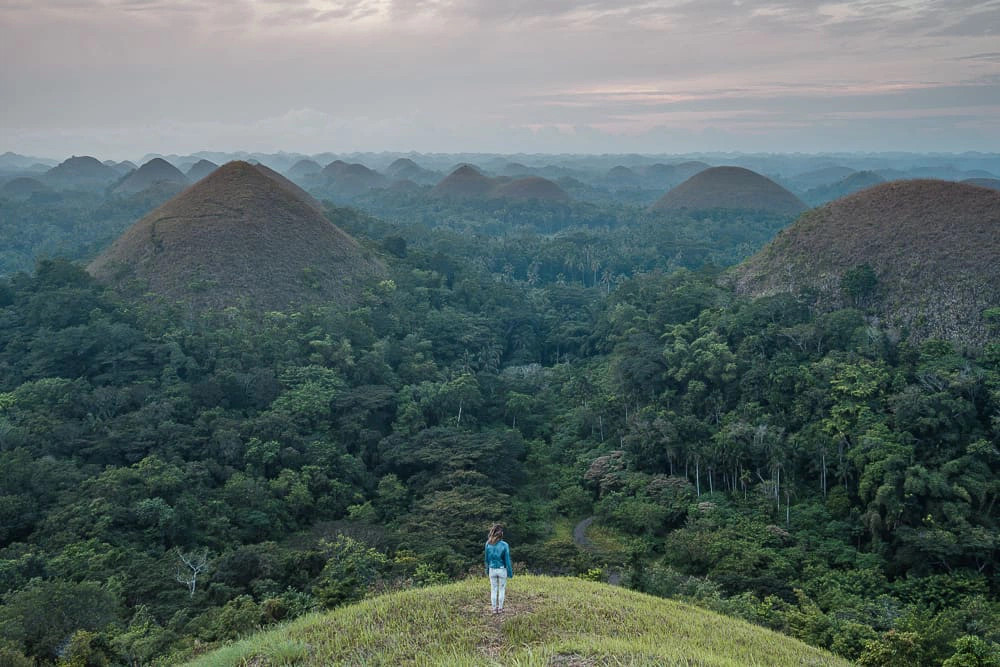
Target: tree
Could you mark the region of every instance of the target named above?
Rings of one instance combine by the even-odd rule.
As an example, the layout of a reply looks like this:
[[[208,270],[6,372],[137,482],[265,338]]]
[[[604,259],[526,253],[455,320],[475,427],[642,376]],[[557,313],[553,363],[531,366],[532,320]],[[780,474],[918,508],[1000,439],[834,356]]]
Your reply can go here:
[[[189,594],[193,599],[196,589],[198,578],[207,572],[211,563],[208,550],[204,549],[200,552],[191,552],[186,554],[177,548],[176,553],[180,562],[177,566],[175,577],[178,582],[187,586],[189,590]]]

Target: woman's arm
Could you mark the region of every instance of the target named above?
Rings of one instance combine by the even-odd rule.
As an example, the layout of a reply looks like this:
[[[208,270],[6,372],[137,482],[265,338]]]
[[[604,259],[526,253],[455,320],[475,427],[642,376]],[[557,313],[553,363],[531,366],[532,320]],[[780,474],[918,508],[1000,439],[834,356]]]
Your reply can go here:
[[[509,546],[505,546],[504,553],[505,563],[507,571],[508,578],[513,578],[513,570],[511,561],[510,554]]]

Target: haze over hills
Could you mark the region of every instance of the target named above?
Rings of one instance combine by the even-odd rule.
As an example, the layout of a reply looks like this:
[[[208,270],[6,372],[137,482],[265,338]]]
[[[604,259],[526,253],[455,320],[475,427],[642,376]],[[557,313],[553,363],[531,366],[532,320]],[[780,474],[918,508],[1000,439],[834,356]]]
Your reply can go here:
[[[667,193],[650,208],[655,211],[687,210],[691,211],[719,209],[760,211],[788,215],[798,214],[807,208],[806,204],[793,194],[773,181],[759,174],[744,168],[727,166],[710,168],[696,174]]]
[[[861,171],[852,173],[837,182],[813,188],[804,193],[802,198],[808,203],[813,206],[819,205],[862,190],[884,182],[883,178],[874,172],[870,171]]]
[[[161,158],[154,158],[130,174],[114,188],[114,192],[121,194],[130,194],[139,192],[158,184],[168,187],[172,187],[178,191],[190,183],[188,179],[180,170]]]
[[[327,220],[317,205],[296,186],[265,168],[235,161],[224,166],[140,220],[87,267],[90,273],[104,281],[122,285],[136,279],[149,284],[147,289],[168,299],[185,302],[196,308],[220,308],[238,303],[261,309],[283,309],[303,303],[329,301],[348,304],[365,284],[383,272],[381,263],[367,254],[352,238]]]
[[[19,177],[5,183],[0,188],[0,195],[14,199],[25,199],[36,193],[50,192],[51,188],[39,180],[34,178],[26,177]]]
[[[1000,179],[992,178],[974,178],[963,180],[962,183],[984,187],[996,190],[1000,190]]]
[[[870,302],[881,317],[881,327],[895,327],[915,341],[935,337],[977,346],[987,341],[988,331],[982,310],[1000,305],[1000,193],[972,185],[935,180],[909,180],[879,185],[805,213],[764,249],[733,271],[737,291],[756,296],[816,289],[828,305],[848,304],[855,300]],[[855,283],[853,288],[841,286],[846,276]],[[875,274],[865,279],[864,267],[870,267]]]

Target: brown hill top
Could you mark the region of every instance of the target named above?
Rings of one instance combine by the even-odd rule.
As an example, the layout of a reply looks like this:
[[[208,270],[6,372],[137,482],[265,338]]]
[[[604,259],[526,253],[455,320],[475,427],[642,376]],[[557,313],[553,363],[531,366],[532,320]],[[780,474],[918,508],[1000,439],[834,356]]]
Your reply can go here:
[[[438,183],[431,192],[433,196],[464,198],[477,198],[488,197],[495,186],[494,180],[486,176],[470,165],[461,165]]]
[[[159,183],[167,183],[179,185],[188,185],[188,179],[183,173],[171,164],[161,158],[155,158],[142,165],[139,169],[130,174],[114,188],[114,192],[120,194],[130,194],[140,192]]]
[[[284,310],[305,303],[327,302],[350,303],[369,281],[383,274],[383,265],[366,253],[353,239],[326,219],[317,205],[296,186],[268,168],[232,161],[170,200],[133,225],[87,268],[96,278],[121,285],[137,279],[147,284],[149,291],[188,304],[197,309],[218,309],[237,304],[264,310]]]
[[[667,211],[672,210],[686,210],[690,211],[720,209],[763,211],[786,215],[795,215],[808,208],[799,198],[773,181],[753,171],[741,167],[724,166],[710,168],[696,174],[668,192],[652,206],[651,210]]]
[[[815,288],[831,307],[849,305],[853,298],[840,287],[845,273],[866,265],[873,270],[877,281],[869,293],[861,295],[879,316],[883,326],[896,328],[916,341],[934,337],[977,346],[987,341],[988,329],[981,313],[987,308],[1000,306],[1000,192],[965,184],[933,180],[913,180],[885,183],[841,199],[804,214],[759,253],[735,269],[731,277],[738,291],[755,296]]]

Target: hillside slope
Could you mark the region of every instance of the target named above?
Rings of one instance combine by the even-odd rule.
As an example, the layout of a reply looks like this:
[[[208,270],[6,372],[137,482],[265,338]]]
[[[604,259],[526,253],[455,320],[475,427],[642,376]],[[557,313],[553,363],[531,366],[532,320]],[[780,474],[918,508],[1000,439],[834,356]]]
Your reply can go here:
[[[304,303],[352,301],[367,282],[383,273],[384,267],[324,216],[317,203],[299,187],[265,166],[231,161],[135,223],[87,268],[94,275],[105,282],[126,283],[136,278],[148,284],[149,291],[202,308],[214,309],[239,304],[266,310],[281,310]]]
[[[206,655],[189,664],[193,667],[220,667],[228,665],[394,665],[417,664],[618,665],[848,665],[842,660],[792,638],[690,605],[578,579],[519,575],[509,582],[505,612],[497,617],[489,612],[489,585],[485,577],[451,584],[384,595],[327,613],[310,615]]]
[[[696,174],[668,192],[650,208],[655,211],[730,209],[735,210],[756,210],[788,215],[798,214],[807,208],[806,204],[789,191],[768,178],[743,167],[723,166],[710,168]]]
[[[733,271],[737,291],[755,296],[814,289],[832,305],[847,305],[840,283],[846,272],[868,264],[877,278],[870,304],[886,325],[908,331],[913,341],[934,337],[975,345],[983,344],[989,335],[981,311],[1000,304],[1000,193],[972,185],[936,180],[910,180],[882,184],[810,211],[780,233],[773,242]]]

